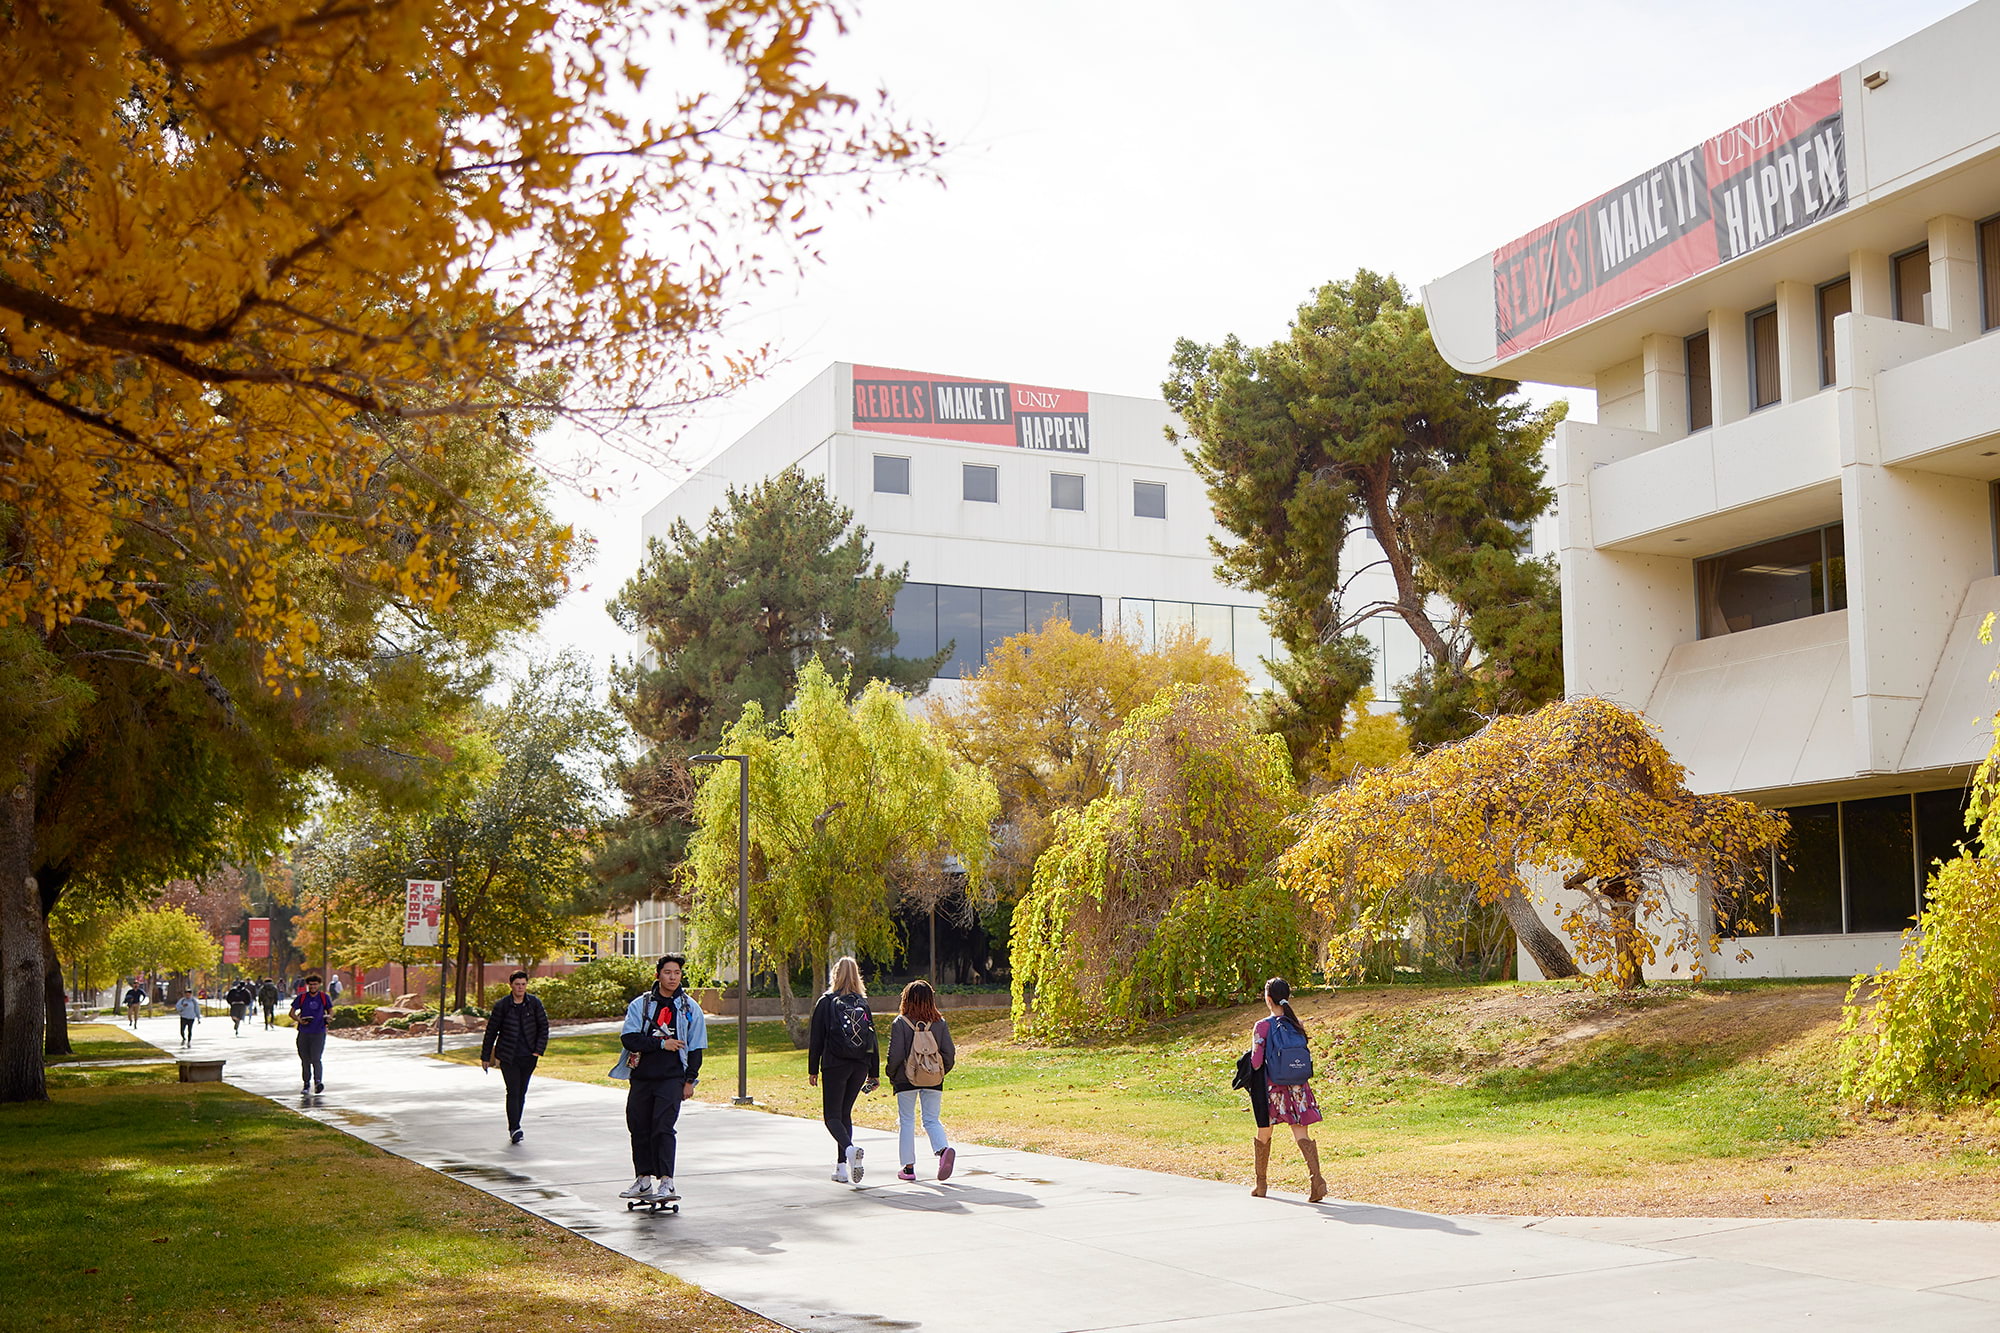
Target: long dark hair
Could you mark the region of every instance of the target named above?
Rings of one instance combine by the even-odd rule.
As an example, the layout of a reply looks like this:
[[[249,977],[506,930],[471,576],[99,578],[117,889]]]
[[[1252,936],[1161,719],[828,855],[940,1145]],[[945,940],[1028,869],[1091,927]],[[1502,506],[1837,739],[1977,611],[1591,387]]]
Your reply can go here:
[[[1263,993],[1266,998],[1279,1005],[1283,1012],[1283,1019],[1303,1035],[1306,1031],[1290,1003],[1291,989],[1287,981],[1279,977],[1273,977],[1264,984]]]
[[[940,1015],[936,1006],[933,989],[927,981],[918,978],[907,984],[901,994],[900,1009],[902,1016],[914,1023],[918,1022],[935,1023],[940,1021]]]

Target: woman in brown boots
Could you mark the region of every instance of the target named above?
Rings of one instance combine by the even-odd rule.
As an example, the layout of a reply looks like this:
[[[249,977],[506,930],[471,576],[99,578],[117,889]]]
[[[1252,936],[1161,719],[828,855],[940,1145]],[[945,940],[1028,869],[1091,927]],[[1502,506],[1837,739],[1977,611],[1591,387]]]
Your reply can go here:
[[[1312,1061],[1306,1034],[1290,1003],[1290,987],[1283,978],[1271,978],[1263,987],[1269,1015],[1254,1025],[1248,1061],[1252,1074],[1248,1084],[1258,1127],[1254,1147],[1256,1184],[1251,1194],[1259,1198],[1266,1195],[1273,1123],[1288,1125],[1310,1171],[1310,1202],[1318,1203],[1326,1197],[1329,1189],[1322,1175],[1316,1142],[1310,1136],[1309,1127],[1322,1119],[1311,1087]]]

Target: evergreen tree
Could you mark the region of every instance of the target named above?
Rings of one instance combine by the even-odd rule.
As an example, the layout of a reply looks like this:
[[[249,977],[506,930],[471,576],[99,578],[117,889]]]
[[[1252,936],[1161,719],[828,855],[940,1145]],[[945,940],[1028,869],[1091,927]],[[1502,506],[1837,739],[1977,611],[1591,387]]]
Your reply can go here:
[[[1368,648],[1355,631],[1372,618],[1392,615],[1407,625],[1422,647],[1425,663],[1401,691],[1414,742],[1430,745],[1475,731],[1483,714],[1526,710],[1561,695],[1559,610],[1554,565],[1528,556],[1529,525],[1551,505],[1539,452],[1566,408],[1532,409],[1512,382],[1460,374],[1436,352],[1423,312],[1397,280],[1361,269],[1351,281],[1328,283],[1300,308],[1288,336],[1266,347],[1249,347],[1233,336],[1212,347],[1180,339],[1163,393],[1188,429],[1185,452],[1206,483],[1217,520],[1234,540],[1216,543],[1225,579],[1266,596],[1266,616],[1290,660],[1273,663],[1278,690],[1271,721],[1299,763],[1341,734],[1343,714],[1371,674]],[[1364,533],[1376,541],[1395,588],[1388,598],[1354,605],[1342,561],[1352,539]]]
[[[651,749],[620,775],[632,814],[606,856],[606,872],[632,897],[662,891],[691,831],[694,784],[686,770],[685,756],[713,748],[750,702],[771,718],[784,713],[804,664],[817,657],[850,681],[855,694],[876,678],[910,694],[922,693],[947,654],[915,660],[893,656],[892,607],[906,572],[875,565],[865,529],[851,525],[852,513],[829,496],[823,483],[792,468],[747,489],[732,488],[700,532],[683,519],[674,523],[665,541],[651,541],[643,567],[609,606],[616,621],[645,642],[643,655],[614,670],[614,702]]]

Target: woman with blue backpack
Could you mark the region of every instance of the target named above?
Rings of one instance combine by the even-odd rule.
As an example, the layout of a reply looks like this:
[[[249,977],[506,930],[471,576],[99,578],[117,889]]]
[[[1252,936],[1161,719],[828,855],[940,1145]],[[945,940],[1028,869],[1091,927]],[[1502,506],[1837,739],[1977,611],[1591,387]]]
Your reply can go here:
[[[1273,1123],[1288,1125],[1310,1171],[1309,1202],[1321,1202],[1329,1191],[1322,1175],[1317,1147],[1310,1135],[1310,1126],[1322,1119],[1310,1082],[1314,1070],[1306,1031],[1290,1005],[1290,986],[1282,977],[1267,980],[1263,993],[1270,1014],[1254,1024],[1248,1062],[1252,1075],[1248,1084],[1257,1125],[1254,1153],[1256,1181],[1253,1196],[1266,1196]]]

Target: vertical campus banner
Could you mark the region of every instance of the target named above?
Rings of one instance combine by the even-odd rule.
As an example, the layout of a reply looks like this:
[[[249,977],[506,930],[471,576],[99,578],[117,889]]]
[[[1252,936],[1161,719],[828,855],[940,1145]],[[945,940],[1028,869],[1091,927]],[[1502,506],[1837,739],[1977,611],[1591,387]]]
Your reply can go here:
[[[853,367],[852,419],[855,430],[1064,453],[1087,454],[1090,448],[1090,395],[1081,391],[862,366]]]
[[[1502,357],[1522,352],[1680,282],[1777,241],[1844,209],[1849,197],[1840,77],[1836,76],[1759,113],[1492,253],[1498,351]]]
[[[242,940],[239,934],[229,934],[224,937],[222,955],[222,963],[229,965],[237,965],[240,961],[242,956],[241,952]]]
[[[407,880],[405,926],[403,939],[406,947],[436,947],[439,942],[439,926],[441,914],[443,883],[436,880]]]
[[[248,923],[247,956],[251,958],[267,958],[270,953],[270,918],[250,917]]]

